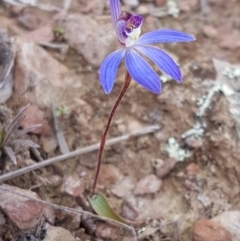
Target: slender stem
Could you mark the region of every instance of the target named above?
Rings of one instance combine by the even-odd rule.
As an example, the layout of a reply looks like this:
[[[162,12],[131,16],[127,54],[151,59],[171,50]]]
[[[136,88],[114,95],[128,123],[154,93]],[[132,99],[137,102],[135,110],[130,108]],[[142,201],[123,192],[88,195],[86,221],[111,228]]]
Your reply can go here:
[[[98,161],[97,168],[95,176],[94,181],[92,188],[92,194],[94,194],[97,182],[99,176],[102,159],[102,156],[104,149],[107,135],[111,125],[112,120],[117,108],[121,101],[129,86],[131,82],[131,78],[128,72],[127,72],[125,76],[125,82],[124,86],[117,99],[112,109],[108,118],[107,124],[102,136],[101,139],[100,147],[98,157]]]

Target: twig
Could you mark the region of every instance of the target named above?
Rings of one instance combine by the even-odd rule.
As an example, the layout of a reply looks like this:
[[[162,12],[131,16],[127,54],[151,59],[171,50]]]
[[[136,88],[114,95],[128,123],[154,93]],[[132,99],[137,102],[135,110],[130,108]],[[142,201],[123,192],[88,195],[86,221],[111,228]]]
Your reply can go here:
[[[71,5],[72,1],[73,0],[63,0],[63,6],[65,12],[66,10],[66,13],[69,9]]]
[[[61,127],[60,123],[57,117],[56,110],[56,108],[53,104],[52,107],[52,112],[54,123],[54,127],[57,138],[58,143],[60,148],[61,153],[64,154],[69,153],[70,151],[65,138],[63,133]]]
[[[205,16],[207,16],[208,15],[210,11],[209,6],[207,2],[207,0],[200,0],[200,5],[201,13]]]
[[[7,185],[1,185],[0,187],[0,191],[1,190],[12,193],[12,194],[20,196],[28,199],[34,201],[36,201],[45,205],[47,205],[52,207],[55,209],[59,209],[68,212],[78,214],[83,214],[91,217],[95,219],[104,221],[109,222],[118,227],[123,227],[131,231],[135,240],[137,241],[137,238],[136,233],[134,228],[123,223],[118,222],[114,220],[100,216],[97,215],[89,212],[88,211],[78,210],[71,208],[50,203],[37,198],[27,196],[20,193],[14,191],[8,188]]]
[[[36,148],[32,147],[30,147],[30,151],[32,155],[33,155],[37,162],[41,162],[45,160],[42,159],[42,157],[40,153]]]
[[[56,43],[47,42],[49,43],[40,43],[41,46],[53,49],[58,49],[62,50],[60,49],[66,50],[70,47],[66,44]]]
[[[45,4],[36,4],[36,2],[34,1],[25,2],[24,0],[19,1],[13,0],[2,0],[5,2],[11,5],[16,6],[27,6],[36,7],[42,10],[47,11],[51,11],[49,12],[56,11],[62,11],[62,9],[54,6],[52,6]]]
[[[0,183],[2,182],[16,177],[32,171],[52,164],[61,161],[68,159],[87,153],[98,150],[100,146],[100,144],[99,143],[80,149],[76,150],[72,152],[68,153],[43,161],[39,163],[34,164],[30,166],[25,167],[9,173],[3,174],[0,178]],[[122,141],[129,139],[130,137],[139,136],[145,134],[153,133],[154,132],[160,129],[160,126],[156,125],[151,125],[133,133],[124,135],[120,137],[113,138],[108,140],[105,145],[107,146],[111,146]]]

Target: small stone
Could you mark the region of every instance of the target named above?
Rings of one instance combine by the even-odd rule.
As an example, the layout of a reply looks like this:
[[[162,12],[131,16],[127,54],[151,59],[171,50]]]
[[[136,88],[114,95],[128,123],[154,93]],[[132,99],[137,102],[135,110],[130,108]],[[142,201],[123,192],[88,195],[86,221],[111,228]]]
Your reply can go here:
[[[162,159],[158,158],[153,160],[152,159],[152,164],[153,168],[158,169],[164,164],[164,161]]]
[[[190,179],[186,179],[184,183],[184,185],[187,190],[192,191],[197,190],[197,186],[195,182],[194,181]]]
[[[90,169],[95,169],[97,167],[97,163],[96,158],[97,160],[96,155],[96,153],[87,153],[87,154],[79,156],[80,169],[82,169],[82,167],[86,167]]]
[[[134,188],[134,183],[132,179],[126,176],[124,176],[124,177],[121,181],[116,183],[116,184],[111,190],[112,194],[119,198],[129,197],[131,195]]]
[[[238,35],[239,36],[233,35],[227,35],[229,36],[224,36],[222,40],[219,45],[221,48],[225,49],[234,50],[239,48],[240,46],[240,39],[239,41],[240,36]]]
[[[117,239],[119,235],[118,236],[117,228],[107,223],[99,223],[97,226],[96,232],[96,236],[99,238],[112,240],[116,240]]]
[[[83,228],[81,228],[75,232],[75,237],[79,239],[81,240],[79,241],[89,241],[93,239],[89,236],[91,235],[86,234],[85,229]],[[94,240],[96,241],[96,239]]]
[[[134,118],[129,118],[128,117],[127,122],[126,124],[128,133],[133,133],[142,129],[143,128],[143,124],[136,119]]]
[[[45,241],[75,241],[74,237],[73,237],[69,231],[63,228],[59,227],[49,226],[47,229],[45,238],[42,240]]]
[[[147,5],[145,4],[140,4],[136,9],[136,13],[140,15],[145,15],[149,13],[149,10]]]
[[[33,14],[29,8],[30,11],[27,11],[27,8],[26,10],[21,12],[17,19],[19,23],[29,30],[33,30],[38,28],[39,26],[39,21],[37,17],[34,13]]]
[[[101,167],[101,169],[98,182],[101,185],[105,186],[117,183],[119,181],[122,179],[122,175],[118,168],[115,166],[111,164],[103,164]]]
[[[166,5],[166,0],[155,0],[155,2],[156,6],[160,7]]]
[[[177,161],[175,161],[177,160],[173,158],[170,158],[166,159],[162,165],[158,168],[156,169],[156,173],[157,177],[162,178],[166,176],[175,166]]]
[[[47,154],[51,153],[57,148],[58,144],[55,138],[56,137],[50,136],[52,137],[48,137],[44,138],[46,137],[41,138],[41,140],[43,144],[42,146],[44,150]]]
[[[212,218],[212,222],[213,221],[219,224],[225,228],[230,232],[232,237],[232,241],[239,241],[240,233],[240,211],[226,211]]]
[[[124,200],[122,203],[121,207],[121,211],[120,215],[124,218],[130,220],[135,220],[139,215],[138,213],[134,208],[128,201]]]
[[[45,107],[49,109],[49,106],[53,103],[65,104],[70,99],[72,104],[74,102],[72,98],[75,93],[80,93],[82,89],[82,81],[64,65],[59,62],[43,48],[34,43],[28,42],[30,41],[24,42],[21,38],[16,38],[14,42],[16,49],[16,53],[14,73],[14,92],[11,101],[17,105],[20,99],[27,103],[32,103],[39,107],[43,108]]]
[[[73,176],[69,176],[64,178],[63,183],[61,188],[61,192],[72,196],[75,197],[82,195],[85,189],[83,181],[79,178],[71,177]]]
[[[185,144],[189,147],[195,149],[197,149],[203,146],[203,142],[201,138],[197,138],[193,136],[190,136],[185,139]]]
[[[62,178],[60,176],[56,175],[53,175],[48,179],[49,181],[53,187],[57,187],[61,185],[62,183]]]
[[[176,0],[178,8],[182,11],[185,12],[187,12],[197,7],[198,5],[198,0],[190,0],[192,1],[186,0]]]
[[[203,32],[206,37],[212,38],[216,38],[218,34],[218,32],[214,27],[209,25],[205,25],[203,28]]]
[[[68,228],[67,229],[71,231],[75,231],[79,229],[81,221],[81,214],[79,213],[73,213],[71,214],[72,218],[71,220],[68,224]],[[77,207],[76,210],[82,211],[82,208],[81,207]]]
[[[220,225],[210,220],[206,219],[202,219],[202,220],[196,222],[193,227],[192,231],[192,235],[193,241],[232,241],[231,236],[231,234],[224,228]]]
[[[162,181],[155,176],[154,174],[150,174],[141,179],[136,185],[134,190],[134,194],[138,195],[149,194],[155,193],[159,191],[160,190],[162,185]]]
[[[116,44],[114,31],[112,29],[112,23],[108,22],[102,23],[98,21],[87,15],[79,14],[69,14],[66,18],[63,25],[64,37],[72,48],[76,49],[79,53],[83,55],[88,62],[90,64],[96,67],[99,67],[106,56],[109,53],[114,49]],[[79,35],[75,35],[79,31],[82,33]],[[97,38],[99,41],[95,42]]]
[[[5,189],[10,190],[8,191],[0,190],[0,207],[13,223],[21,230],[30,229],[34,229],[40,223],[43,216],[44,210],[44,205],[36,200],[31,200],[31,198],[38,199],[40,200],[40,197],[35,193],[31,191],[22,189],[4,184],[0,186]],[[21,195],[16,195],[10,191],[15,192]]]
[[[27,108],[26,112],[26,116],[21,123],[21,127],[25,129],[37,124],[40,124],[43,125],[30,132],[36,134],[41,134],[45,136],[49,136],[53,133],[51,128],[47,121],[45,119],[44,121],[44,116],[43,112],[39,109],[37,105],[32,104],[32,105]]]
[[[194,163],[190,163],[186,168],[187,174],[190,176],[197,175],[199,172],[199,166],[198,165]]]

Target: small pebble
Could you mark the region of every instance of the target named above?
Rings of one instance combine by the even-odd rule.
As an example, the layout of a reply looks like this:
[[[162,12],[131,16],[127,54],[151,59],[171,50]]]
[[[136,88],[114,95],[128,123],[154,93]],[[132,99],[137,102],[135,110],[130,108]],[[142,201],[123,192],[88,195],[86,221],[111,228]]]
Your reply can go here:
[[[73,176],[68,176],[63,179],[63,183],[61,188],[61,192],[67,194],[71,196],[76,197],[83,194],[83,193],[85,189],[83,181],[79,178],[71,177]]]
[[[162,181],[155,176],[156,175],[151,174],[146,176],[140,180],[138,182],[135,187],[134,194],[138,195],[149,194],[155,193],[159,191],[160,190],[162,185]]]
[[[160,178],[162,178],[166,176],[175,166],[177,161],[175,161],[177,160],[173,158],[169,158],[167,159],[166,159],[162,165],[156,170],[156,175]]]
[[[166,4],[166,0],[155,0],[155,5],[159,7],[164,6]]]
[[[220,225],[219,224],[207,219],[204,219],[197,221],[194,225],[192,229],[192,235],[193,241],[232,241],[230,232],[228,231]]]
[[[218,32],[213,26],[209,25],[205,25],[203,28],[203,32],[206,37],[211,38],[216,38],[218,34]]]
[[[117,232],[117,228],[107,223],[99,223],[97,226],[96,232],[96,236],[99,238],[111,240],[116,240],[118,237],[119,236]]]
[[[199,172],[199,166],[198,165],[194,163],[190,163],[186,168],[187,174],[190,176],[197,175]]]
[[[225,228],[230,232],[232,237],[232,241],[239,241],[240,235],[240,211],[226,211],[212,218],[212,222],[213,221],[219,224]]]

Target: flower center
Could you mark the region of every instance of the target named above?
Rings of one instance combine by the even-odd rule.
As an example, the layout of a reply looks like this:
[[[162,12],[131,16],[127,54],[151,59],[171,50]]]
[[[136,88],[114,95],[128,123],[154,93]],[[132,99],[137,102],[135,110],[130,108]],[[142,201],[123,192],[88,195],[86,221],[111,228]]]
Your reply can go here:
[[[131,47],[134,43],[139,37],[141,33],[141,28],[143,21],[143,17],[139,15],[135,15],[128,12],[122,12],[118,20],[118,22],[124,23],[125,24],[121,24],[121,27],[119,36],[119,41],[124,44],[125,44],[126,47]]]

